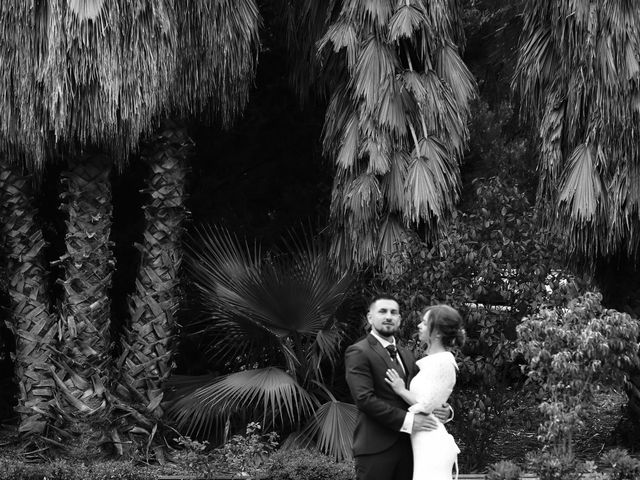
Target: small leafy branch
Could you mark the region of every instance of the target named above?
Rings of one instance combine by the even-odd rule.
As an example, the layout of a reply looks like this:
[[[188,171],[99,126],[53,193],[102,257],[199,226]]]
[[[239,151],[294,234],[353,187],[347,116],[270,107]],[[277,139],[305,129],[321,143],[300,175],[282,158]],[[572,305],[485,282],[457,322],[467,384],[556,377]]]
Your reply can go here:
[[[572,455],[573,435],[589,413],[595,393],[603,387],[622,386],[626,380],[626,371],[631,367],[638,364],[638,337],[640,333],[640,325],[627,314],[602,307],[600,294],[588,293],[571,302],[568,309],[542,309],[537,313],[524,319],[517,328],[518,338],[517,352],[523,354],[528,364],[522,368],[527,370],[528,382],[538,387],[538,392],[544,400],[540,405],[544,420],[539,429],[540,440],[552,446],[558,454]]]
[[[267,459],[276,449],[278,445],[278,434],[274,432],[263,434],[261,424],[257,422],[250,422],[246,427],[245,435],[235,435],[226,443],[215,452],[223,456],[229,469],[234,472],[244,475],[253,474],[257,472]]]

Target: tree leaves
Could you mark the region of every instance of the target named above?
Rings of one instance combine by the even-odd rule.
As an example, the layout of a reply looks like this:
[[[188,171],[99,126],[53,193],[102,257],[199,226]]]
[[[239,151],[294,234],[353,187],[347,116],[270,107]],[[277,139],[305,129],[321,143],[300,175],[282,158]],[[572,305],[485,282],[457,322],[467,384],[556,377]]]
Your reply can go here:
[[[571,156],[561,184],[558,201],[567,203],[572,216],[578,221],[591,221],[596,214],[598,205],[601,199],[602,185],[596,167],[594,148],[588,145],[580,144],[574,151]]]
[[[389,24],[389,39],[392,41],[397,41],[401,38],[411,38],[415,30],[421,27],[425,20],[422,12],[412,5],[407,4],[401,6],[394,14]]]
[[[637,140],[640,127],[637,100],[640,90],[640,44],[637,39],[640,12],[628,2],[611,3],[603,0],[593,2],[564,0],[557,2],[527,2],[524,14],[524,26],[514,84],[523,100],[524,112],[537,122],[542,142],[539,200],[548,223],[563,231],[573,259],[592,266],[598,256],[610,256],[622,251],[634,256],[638,251],[640,241],[633,202],[625,203],[620,200],[630,195],[626,190],[639,181],[636,177],[621,182],[621,174],[635,175],[640,151]]]
[[[191,333],[221,365],[237,372],[212,379],[180,379],[177,401],[169,408],[181,427],[199,433],[216,433],[219,437],[227,422],[245,418],[260,419],[268,426],[289,429],[310,418],[317,404],[318,390],[327,391],[322,382],[331,377],[340,359],[340,347],[344,333],[336,315],[352,282],[351,271],[336,271],[330,263],[327,243],[304,235],[292,235],[284,241],[284,250],[263,253],[258,245],[251,246],[218,227],[203,227],[190,239],[187,269],[193,279],[202,316]]]
[[[130,151],[136,150],[140,137],[156,128],[158,118],[170,112],[182,114],[205,114],[228,124],[245,106],[255,69],[260,17],[255,0],[193,1],[186,6],[166,0],[147,0],[136,2],[86,0],[38,2],[7,0],[0,7],[0,21],[3,25],[0,85],[6,94],[0,98],[2,150],[21,153],[31,167],[41,170],[51,149],[63,144],[75,152],[81,152],[89,145],[107,150],[121,163],[126,162]]]
[[[207,436],[224,427],[225,422],[234,414],[241,412],[249,413],[260,412],[264,428],[271,428],[277,425],[296,423],[310,414],[314,406],[314,401],[295,379],[280,369],[272,367],[261,369],[243,371],[220,377],[197,388],[171,405],[168,413],[175,418],[179,427],[189,433]]]
[[[468,135],[467,122],[470,101],[475,92],[475,82],[457,52],[456,41],[460,40],[459,12],[455,2],[403,3],[394,6],[392,2],[380,0],[346,0],[319,45],[321,52],[340,62],[346,46],[346,68],[339,71],[325,119],[324,142],[325,153],[333,157],[338,168],[334,185],[331,215],[334,235],[333,253],[340,262],[362,264],[379,262],[381,245],[390,246],[390,233],[424,224],[430,238],[437,238],[439,223],[451,215],[456,200],[459,180],[459,163]],[[440,149],[433,159],[427,155],[431,163],[422,165],[420,144],[438,142]],[[382,233],[381,224],[391,212],[403,221]],[[405,173],[409,161],[413,162],[410,181]],[[383,185],[384,196],[378,194],[376,185]],[[331,43],[333,52],[328,52]]]

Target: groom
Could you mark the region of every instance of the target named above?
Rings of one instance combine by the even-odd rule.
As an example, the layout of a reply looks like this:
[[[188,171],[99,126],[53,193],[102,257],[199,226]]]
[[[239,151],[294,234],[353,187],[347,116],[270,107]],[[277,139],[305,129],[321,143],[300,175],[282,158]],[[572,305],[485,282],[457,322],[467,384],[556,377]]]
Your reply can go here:
[[[377,297],[370,303],[367,319],[371,329],[370,335],[346,349],[345,357],[346,379],[359,412],[353,443],[357,480],[412,480],[413,460],[409,433],[415,431],[436,429],[436,422],[432,417],[408,412],[408,406],[391,388],[384,380],[387,369],[394,368],[405,380],[406,386],[417,372],[414,356],[410,351],[396,345],[394,336],[399,329],[401,320],[398,301],[391,296],[382,295]],[[434,415],[444,422],[451,413],[450,407],[435,409]]]

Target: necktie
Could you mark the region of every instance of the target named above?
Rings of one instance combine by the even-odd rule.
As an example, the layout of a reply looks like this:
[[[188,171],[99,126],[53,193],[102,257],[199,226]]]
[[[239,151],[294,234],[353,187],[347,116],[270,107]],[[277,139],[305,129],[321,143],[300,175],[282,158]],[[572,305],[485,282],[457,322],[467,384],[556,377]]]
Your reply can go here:
[[[405,378],[405,374],[404,367],[399,359],[397,355],[397,349],[395,345],[392,344],[385,347],[385,348],[389,353],[393,364],[398,366],[395,369],[401,378]]]
[[[389,354],[393,362],[396,362],[397,360],[396,356],[397,354],[397,349],[395,345],[391,344],[385,347]]]

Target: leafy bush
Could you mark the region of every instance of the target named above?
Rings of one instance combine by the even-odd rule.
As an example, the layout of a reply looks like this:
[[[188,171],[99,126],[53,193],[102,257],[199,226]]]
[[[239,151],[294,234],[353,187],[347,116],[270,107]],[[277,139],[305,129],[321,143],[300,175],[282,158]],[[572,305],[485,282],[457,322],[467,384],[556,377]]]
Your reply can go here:
[[[196,472],[207,475],[216,468],[216,463],[214,458],[208,449],[209,445],[209,441],[201,441],[194,440],[187,436],[174,437],[175,444],[170,453],[171,462],[180,465],[182,469],[187,468]]]
[[[526,368],[530,384],[534,386],[543,400],[539,407],[545,419],[540,426],[540,439],[553,447],[559,454],[572,455],[574,434],[592,408],[594,394],[603,386],[618,386],[624,383],[627,369],[638,362],[638,346],[637,339],[640,333],[640,326],[626,314],[603,308],[600,294],[588,293],[571,302],[568,309],[542,309],[536,314],[526,318],[518,327],[518,351],[523,354],[528,364]]]
[[[567,455],[560,455],[547,451],[541,452],[529,452],[526,456],[528,468],[536,474],[540,480],[579,480],[581,473],[578,468],[578,464],[575,457]]]
[[[153,468],[122,461],[106,461],[89,464],[60,460],[43,463],[28,463],[17,457],[0,459],[0,471],[2,480],[59,480],[152,480],[160,475],[161,471],[160,467]]]
[[[511,461],[501,461],[491,465],[488,470],[486,480],[519,480],[521,471],[520,467]]]
[[[253,475],[260,471],[267,458],[274,452],[278,444],[277,440],[278,436],[274,431],[267,434],[261,434],[261,427],[259,423],[255,422],[251,422],[246,426],[246,436],[238,435],[234,436],[220,448],[216,450],[217,454],[221,455],[224,459],[228,468],[233,472],[237,474],[246,474]]]
[[[631,457],[625,449],[612,449],[604,454],[602,457],[602,462],[611,467],[612,471],[611,480],[637,480],[640,476],[640,461]]]
[[[599,472],[597,465],[594,461],[590,460],[585,462],[581,465],[580,471],[583,473],[579,480],[611,480],[611,476],[609,472]]]
[[[288,450],[278,452],[271,457],[263,477],[264,480],[354,480],[355,476],[354,466],[352,462],[336,462],[331,457],[325,456],[316,452],[305,450]]]

